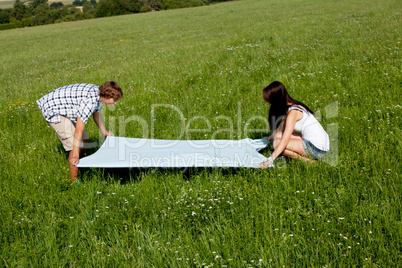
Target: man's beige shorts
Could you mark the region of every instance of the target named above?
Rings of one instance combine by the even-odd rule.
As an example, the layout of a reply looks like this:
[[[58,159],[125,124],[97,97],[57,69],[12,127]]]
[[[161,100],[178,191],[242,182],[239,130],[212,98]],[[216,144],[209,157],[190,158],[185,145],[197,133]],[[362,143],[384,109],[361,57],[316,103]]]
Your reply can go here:
[[[69,119],[63,116],[60,116],[60,122],[58,123],[49,123],[50,126],[54,129],[58,136],[63,146],[66,151],[71,151],[73,148],[74,135],[76,124]],[[85,129],[84,128],[82,135],[82,140],[88,140],[89,136]],[[81,142],[81,146],[79,147],[83,147],[83,142]]]

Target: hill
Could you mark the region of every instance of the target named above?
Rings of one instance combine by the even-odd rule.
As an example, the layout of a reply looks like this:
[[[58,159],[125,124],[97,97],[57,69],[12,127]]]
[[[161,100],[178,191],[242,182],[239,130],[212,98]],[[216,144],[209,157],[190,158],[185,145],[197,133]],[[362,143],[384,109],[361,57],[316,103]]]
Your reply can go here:
[[[0,91],[4,101],[0,102],[0,141],[3,152],[0,164],[0,221],[2,228],[0,238],[0,254],[3,266],[44,267],[64,266],[175,267],[244,267],[251,266],[276,267],[280,266],[347,267],[397,267],[401,260],[401,165],[401,128],[400,1],[300,0],[244,0],[202,7],[105,18],[10,30],[0,32],[2,59],[0,75]],[[66,156],[53,130],[48,127],[34,101],[59,86],[81,82],[98,84],[114,79],[123,87],[124,97],[115,107],[102,110],[107,127],[118,136],[169,139],[225,139],[260,138],[268,134],[267,119],[268,105],[262,100],[261,89],[274,80],[281,80],[287,87],[292,97],[305,102],[314,112],[331,137],[331,161],[312,164],[279,160],[274,169],[192,169],[187,171],[172,169],[121,169],[117,170],[91,169],[82,170],[83,185],[70,185]],[[104,139],[91,119],[86,127],[91,138],[87,155],[95,151]]]

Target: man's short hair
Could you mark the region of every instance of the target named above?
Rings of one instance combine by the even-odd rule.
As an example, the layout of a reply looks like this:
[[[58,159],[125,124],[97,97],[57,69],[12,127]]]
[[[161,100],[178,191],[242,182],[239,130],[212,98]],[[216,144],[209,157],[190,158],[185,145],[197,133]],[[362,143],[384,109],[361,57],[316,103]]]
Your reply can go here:
[[[117,101],[122,98],[123,94],[121,87],[115,82],[113,81],[107,81],[99,87],[99,96],[108,99],[112,98],[116,101]]]

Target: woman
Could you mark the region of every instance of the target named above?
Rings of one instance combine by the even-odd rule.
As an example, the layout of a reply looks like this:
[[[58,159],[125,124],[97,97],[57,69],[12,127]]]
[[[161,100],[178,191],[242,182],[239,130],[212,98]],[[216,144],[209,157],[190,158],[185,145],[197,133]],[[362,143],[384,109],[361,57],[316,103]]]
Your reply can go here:
[[[273,140],[274,151],[270,156],[267,161],[261,163],[258,168],[265,168],[271,164],[281,154],[285,156],[310,162],[310,158],[317,159],[322,159],[329,150],[329,136],[314,116],[312,111],[303,103],[293,99],[289,95],[284,85],[280,82],[274,81],[263,90],[263,97],[265,101],[271,104],[269,112],[269,123],[270,129],[274,131],[268,140]]]

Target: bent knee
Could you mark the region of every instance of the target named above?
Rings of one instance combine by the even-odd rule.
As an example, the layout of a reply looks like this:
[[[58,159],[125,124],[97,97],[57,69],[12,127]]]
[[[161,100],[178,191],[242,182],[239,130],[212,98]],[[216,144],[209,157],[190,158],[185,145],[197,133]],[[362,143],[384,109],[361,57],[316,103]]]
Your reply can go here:
[[[273,143],[273,146],[275,150],[279,145],[281,141],[281,139],[279,138],[277,139],[275,139]]]
[[[279,131],[277,132],[276,132],[274,137],[275,141],[277,139],[280,139],[278,140],[282,139],[283,132]]]

